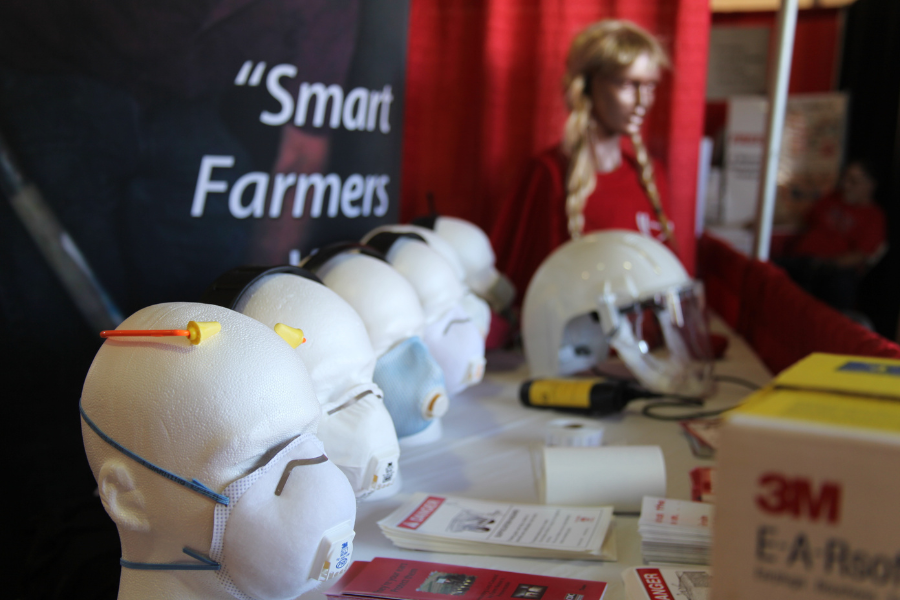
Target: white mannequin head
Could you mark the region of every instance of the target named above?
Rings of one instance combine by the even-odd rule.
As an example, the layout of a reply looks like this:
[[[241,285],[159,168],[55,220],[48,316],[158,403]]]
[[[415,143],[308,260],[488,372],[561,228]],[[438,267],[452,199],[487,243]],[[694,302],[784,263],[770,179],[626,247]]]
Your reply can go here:
[[[449,263],[427,243],[402,232],[386,231],[367,237],[369,244],[373,244],[385,253],[388,261],[412,284],[424,307],[426,324],[423,340],[443,371],[448,392],[453,395],[482,380],[485,364],[485,342],[481,331],[463,304],[468,290]]]
[[[436,231],[420,225],[406,224],[392,224],[378,227],[367,233],[361,242],[366,243],[374,237],[381,233],[412,233],[422,238],[432,253],[439,255],[451,269],[463,290],[463,296],[460,302],[463,308],[475,324],[481,334],[482,338],[486,338],[490,327],[491,309],[483,295],[472,289],[467,274],[467,268],[456,248],[439,235]],[[433,279],[440,281],[439,277],[447,276],[445,266],[440,266],[434,274],[440,276]],[[416,289],[418,293],[431,294],[426,290]],[[455,293],[452,287],[445,287],[451,294]],[[431,322],[427,315],[428,310],[426,305],[426,320]],[[493,253],[491,252],[491,264],[493,264]],[[440,217],[437,220],[438,224],[444,218]],[[417,284],[413,280],[414,288]],[[393,265],[400,270],[399,266]]]
[[[196,479],[214,493],[229,497],[232,515],[222,522],[217,515],[223,505],[159,474],[113,446],[82,420],[83,443],[105,508],[117,525],[122,543],[123,560],[132,563],[197,563],[181,552],[186,547],[221,563],[220,571],[142,570],[123,567],[119,598],[232,598],[222,581],[226,573],[239,588],[258,598],[293,597],[309,588],[308,578],[325,529],[356,517],[351,487],[330,460],[294,470],[274,513],[267,503],[273,492],[265,490],[266,498],[254,505],[253,495],[260,491],[255,484],[241,498],[228,487],[237,481],[271,467],[267,479],[281,475],[282,449],[297,447],[301,453],[316,454],[321,445],[314,436],[321,412],[305,368],[294,350],[273,331],[257,321],[221,307],[188,303],[169,303],[144,308],[124,321],[119,329],[138,330],[183,329],[189,321],[216,321],[222,326],[220,332],[195,346],[183,337],[137,337],[108,339],[98,352],[86,378],[81,401],[84,416],[114,442],[143,459],[185,480]],[[255,507],[262,510],[249,519],[246,511]],[[214,542],[218,538],[225,548],[215,553]],[[260,534],[245,534],[249,522]],[[296,491],[305,484],[316,493]],[[214,523],[223,530],[214,536]],[[272,536],[272,524],[281,526]],[[257,537],[268,530],[268,538]]]
[[[318,434],[330,459],[344,471],[359,498],[393,483],[392,475],[397,465],[399,447],[391,418],[384,405],[382,391],[373,381],[376,358],[363,321],[352,307],[335,292],[319,282],[296,274],[278,273],[264,276],[245,289],[235,305],[236,310],[257,320],[270,327],[283,323],[302,329],[307,340],[296,349],[309,372],[323,412]]]
[[[499,273],[495,266],[495,255],[489,239],[483,230],[473,223],[452,216],[440,216],[435,219],[433,232],[456,252],[465,271],[465,281],[478,296],[487,300],[496,311],[501,312],[511,304],[515,297],[515,290],[508,278]]]
[[[430,442],[439,437],[438,420],[447,411],[449,404],[443,374],[422,340],[425,330],[425,314],[415,289],[398,271],[385,261],[356,251],[341,252],[315,267],[315,271],[325,284],[348,302],[362,318],[377,358],[373,378],[385,393],[384,402],[390,413],[401,442],[428,430],[430,435],[415,438]]]
[[[363,254],[343,253],[333,258],[315,272],[324,283],[352,306],[360,316],[367,330],[376,358],[401,341],[424,333],[425,317],[421,302],[411,284],[390,265],[383,261]]]

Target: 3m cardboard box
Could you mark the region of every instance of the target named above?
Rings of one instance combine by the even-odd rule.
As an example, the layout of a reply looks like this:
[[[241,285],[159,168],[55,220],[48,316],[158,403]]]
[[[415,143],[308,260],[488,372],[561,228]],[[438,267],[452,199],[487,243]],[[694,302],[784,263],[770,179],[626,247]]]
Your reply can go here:
[[[770,386],[754,394],[726,420],[721,433],[718,461],[717,520],[713,538],[712,566],[715,572],[711,596],[717,600],[838,599],[900,600],[900,361],[814,353],[779,375]]]

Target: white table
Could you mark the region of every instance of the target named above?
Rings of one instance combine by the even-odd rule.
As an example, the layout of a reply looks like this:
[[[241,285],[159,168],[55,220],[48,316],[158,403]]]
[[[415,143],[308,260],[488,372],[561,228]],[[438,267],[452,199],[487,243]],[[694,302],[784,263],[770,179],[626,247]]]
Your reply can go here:
[[[542,443],[546,423],[565,415],[555,412],[523,407],[518,400],[518,385],[527,378],[527,366],[520,355],[498,353],[489,355],[487,375],[482,383],[452,399],[450,411],[443,419],[443,436],[438,442],[403,451],[400,459],[401,491],[391,498],[359,503],[353,560],[368,560],[381,556],[602,581],[608,582],[607,600],[625,599],[620,573],[624,568],[642,564],[636,516],[615,516],[615,532],[618,548],[618,561],[611,562],[528,559],[420,552],[396,548],[380,531],[377,522],[402,504],[415,491],[519,503],[539,503],[531,462],[530,445]],[[678,423],[653,420],[641,415],[642,401],[634,401],[621,414],[597,420],[605,427],[604,440],[605,445],[660,445],[664,453],[667,470],[667,498],[690,499],[689,471],[696,466],[710,466],[713,462],[694,457]],[[713,330],[728,335],[730,342],[726,357],[716,363],[716,374],[734,376],[762,385],[772,376],[743,341],[718,321],[713,323]],[[716,393],[707,403],[708,410],[733,406],[750,392],[746,387],[720,382]],[[303,600],[323,600],[328,585],[303,596]]]

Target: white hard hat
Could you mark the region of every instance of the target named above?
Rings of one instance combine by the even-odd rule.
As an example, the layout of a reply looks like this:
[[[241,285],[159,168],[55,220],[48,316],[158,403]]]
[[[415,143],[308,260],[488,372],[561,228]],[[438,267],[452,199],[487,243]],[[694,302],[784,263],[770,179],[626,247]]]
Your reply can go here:
[[[678,259],[666,246],[651,238],[629,231],[609,230],[590,234],[562,245],[543,262],[531,280],[523,304],[522,335],[527,360],[533,377],[550,377],[584,370],[605,359],[608,345],[613,347],[632,372],[645,387],[657,392],[702,395],[709,392],[712,366],[703,306],[703,286],[690,278]],[[658,320],[665,343],[665,350],[653,352],[640,337],[648,309]]]

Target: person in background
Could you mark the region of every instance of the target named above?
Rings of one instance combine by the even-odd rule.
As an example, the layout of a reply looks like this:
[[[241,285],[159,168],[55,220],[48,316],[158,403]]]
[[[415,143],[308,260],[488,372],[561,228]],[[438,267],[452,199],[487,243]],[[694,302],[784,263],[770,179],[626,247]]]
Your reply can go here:
[[[846,311],[854,309],[858,284],[862,276],[886,251],[886,223],[883,211],[873,200],[877,184],[871,169],[864,160],[856,159],[846,165],[837,189],[815,202],[803,219],[803,229],[794,243],[790,245],[785,256],[776,259],[776,263],[787,271],[791,278],[812,295],[840,310]]]
[[[631,22],[620,20],[603,20],[587,27],[575,37],[569,50],[563,84],[565,97],[570,111],[560,144],[541,153],[529,165],[526,176],[506,200],[491,235],[500,270],[508,275],[523,294],[531,277],[543,260],[562,243],[590,231],[614,228],[635,230],[662,240],[674,240],[664,209],[667,189],[658,164],[651,163],[639,134],[644,118],[652,105],[662,69],[669,67],[669,59],[657,40],[647,31]]]

